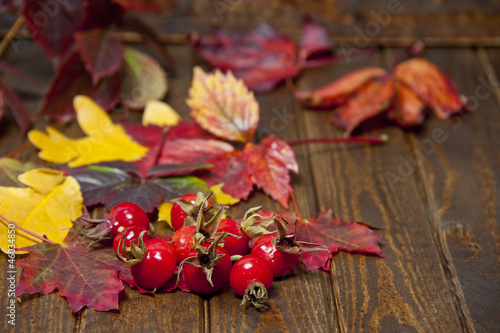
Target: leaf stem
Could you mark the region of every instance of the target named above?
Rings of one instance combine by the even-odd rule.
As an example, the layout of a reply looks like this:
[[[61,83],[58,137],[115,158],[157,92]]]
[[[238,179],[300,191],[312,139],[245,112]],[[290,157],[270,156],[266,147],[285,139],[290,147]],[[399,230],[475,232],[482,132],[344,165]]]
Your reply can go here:
[[[8,223],[13,225],[20,230],[30,235],[35,238],[53,245],[54,245],[58,244],[46,238],[40,236],[20,226],[14,222],[9,220],[9,219],[1,214],[0,215],[0,219],[1,219]]]
[[[294,192],[290,192],[292,193],[290,194],[295,210],[295,211],[300,219],[303,219],[303,217],[299,208],[297,200]]]
[[[383,134],[377,137],[347,137],[319,138],[306,139],[293,141],[289,141],[288,144],[291,146],[296,146],[305,144],[316,143],[359,143],[380,144],[388,141],[388,135]]]
[[[0,44],[0,57],[1,57],[9,45],[11,41],[15,35],[25,22],[23,13],[22,15],[21,13],[20,15],[14,23],[3,39]]]

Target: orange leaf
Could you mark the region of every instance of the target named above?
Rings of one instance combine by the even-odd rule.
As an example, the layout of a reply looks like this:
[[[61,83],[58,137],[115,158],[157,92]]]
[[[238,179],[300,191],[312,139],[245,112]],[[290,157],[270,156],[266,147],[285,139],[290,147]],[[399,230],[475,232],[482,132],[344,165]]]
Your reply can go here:
[[[214,74],[207,74],[200,67],[195,67],[192,85],[189,91],[189,96],[187,103],[190,107],[192,111],[192,115],[198,124],[211,133],[225,139],[233,141],[246,142],[252,140],[256,129],[259,118],[259,106],[252,92],[251,93],[241,80],[235,78],[230,71],[225,75],[217,69]]]
[[[453,83],[437,66],[426,60],[421,58],[413,58],[400,63],[395,69],[394,74],[398,81],[406,85],[420,98],[429,104],[434,111],[437,117],[441,119],[446,119],[461,110],[462,106],[459,95]]]

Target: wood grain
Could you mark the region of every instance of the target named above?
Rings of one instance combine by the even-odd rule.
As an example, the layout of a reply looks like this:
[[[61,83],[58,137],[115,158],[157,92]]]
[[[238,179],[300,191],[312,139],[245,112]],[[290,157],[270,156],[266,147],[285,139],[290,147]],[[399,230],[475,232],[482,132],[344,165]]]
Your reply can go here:
[[[320,211],[331,207],[342,219],[362,221],[382,228],[382,249],[387,259],[340,254],[333,259],[332,279],[342,325],[342,331],[390,331],[444,332],[464,329],[455,311],[453,294],[443,270],[426,209],[421,200],[421,193],[414,175],[409,175],[405,182],[392,188],[387,183],[383,173],[399,165],[398,157],[408,154],[409,148],[405,143],[404,132],[394,127],[382,130],[391,137],[387,144],[375,147],[350,145],[322,146],[311,145],[311,165]],[[300,80],[301,87],[307,88],[338,77],[337,68],[347,71],[364,66],[378,64],[368,59],[360,59],[356,64],[337,64],[330,66],[329,70],[321,69],[310,72]],[[339,134],[328,121],[332,113],[305,111],[303,123],[309,136],[327,136]]]
[[[270,291],[269,312],[259,312],[250,307],[240,308],[240,299],[228,288],[213,296],[206,297],[178,292],[147,296],[129,288],[121,295],[120,311],[105,313],[89,310],[73,315],[66,301],[56,293],[49,295],[22,295],[17,306],[16,328],[9,327],[2,313],[0,327],[4,332],[105,332],[124,331],[255,332],[495,332],[500,326],[497,307],[500,291],[500,235],[498,222],[500,97],[498,83],[500,63],[499,49],[439,48],[426,51],[422,56],[435,62],[453,79],[464,94],[478,99],[478,110],[447,123],[431,117],[422,128],[406,131],[395,128],[374,129],[371,124],[363,125],[366,135],[388,133],[391,141],[381,146],[337,144],[313,144],[294,148],[300,170],[299,175],[292,175],[292,182],[302,215],[308,218],[329,207],[345,220],[359,220],[382,228],[382,250],[387,258],[341,253],[334,257],[331,275],[320,271],[307,274],[298,274],[274,282]],[[261,110],[261,119],[257,133],[259,138],[272,133],[285,140],[338,136],[343,134],[330,123],[331,112],[306,110],[300,107],[284,86],[271,93],[257,95]],[[271,0],[268,4],[245,2],[226,15],[224,26],[244,30],[262,21],[268,21],[283,32],[298,39],[301,11],[307,2]],[[39,86],[29,85],[14,76],[5,76],[3,80],[20,93],[32,113],[37,111],[44,91],[53,73],[53,67],[33,41],[20,41],[5,54],[5,60],[30,73],[43,83]],[[166,34],[181,33],[194,29],[208,32],[215,13],[210,2],[192,1],[179,6],[166,23],[163,17],[152,17],[150,22]],[[165,100],[187,120],[190,112],[185,102],[190,84],[193,65],[203,64],[185,44],[167,47],[176,62],[176,76],[169,75],[170,90]],[[388,66],[397,51],[383,48],[375,57],[361,57],[306,71],[296,82],[302,88],[318,87],[352,70],[369,65]],[[0,121],[0,157],[27,142],[18,131],[10,114]],[[258,189],[251,198],[231,210],[232,215],[239,218],[247,208],[262,204],[267,211],[281,208]],[[356,10],[369,13],[370,7],[350,8],[343,2],[348,19],[339,23],[339,36],[360,22]],[[324,6],[337,5],[342,1],[330,0],[309,5],[312,14],[326,17],[339,15],[338,9]],[[449,30],[440,31],[434,27],[416,26],[414,32],[436,31],[428,36],[443,38],[456,36],[455,24]],[[31,147],[13,156],[23,161],[33,161],[42,166],[51,165],[36,158],[37,150]],[[65,134],[77,136],[82,133],[75,123],[60,127]],[[114,118],[140,119],[140,112],[113,113]],[[388,172],[398,175],[403,179],[395,183],[388,179]],[[8,286],[3,278],[0,283],[1,295],[6,295]],[[43,129],[47,123],[39,120],[34,127]],[[337,28],[336,22],[329,22],[329,29]],[[5,258],[2,254],[0,264],[5,268]],[[161,225],[162,232],[169,232]]]
[[[425,152],[418,166],[422,176],[428,201],[428,208],[433,216],[436,231],[439,236],[443,252],[449,261],[449,275],[456,275],[466,302],[465,317],[469,312],[476,331],[489,332],[498,329],[498,297],[500,297],[500,235],[498,218],[500,159],[499,115],[497,111],[499,105],[495,95],[485,83],[490,73],[482,67],[477,54],[470,50],[454,53],[444,49],[426,52],[426,57],[434,62],[456,82],[459,89],[472,101],[477,101],[473,111],[461,117],[445,123],[432,118],[419,134],[411,135],[413,150]],[[432,141],[433,133],[443,132],[441,143]]]

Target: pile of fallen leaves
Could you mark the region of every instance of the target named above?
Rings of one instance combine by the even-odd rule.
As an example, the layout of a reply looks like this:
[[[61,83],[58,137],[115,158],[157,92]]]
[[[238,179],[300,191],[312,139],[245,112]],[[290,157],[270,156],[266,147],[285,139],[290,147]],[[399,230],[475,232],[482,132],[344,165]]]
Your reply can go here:
[[[168,88],[162,70],[156,71],[158,64],[145,54],[126,48],[102,29],[117,22],[121,14],[97,26],[77,25],[61,51],[65,55],[44,99],[41,113],[58,119],[74,115],[85,136],[81,138],[69,138],[53,127],[28,132],[28,139],[40,150],[39,157],[45,161],[65,165],[62,170],[42,169],[7,158],[0,159],[0,235],[0,248],[7,253],[9,249],[8,225],[16,225],[16,252],[30,255],[16,263],[23,268],[16,292],[48,294],[56,290],[67,299],[74,313],[86,307],[101,311],[118,309],[119,293],[127,286],[136,287],[128,266],[118,259],[111,246],[100,243],[89,246],[89,241],[80,235],[86,208],[102,206],[107,210],[122,202],[134,202],[159,221],[168,219],[173,199],[188,193],[214,193],[216,201],[230,206],[249,198],[254,189],[260,189],[287,210],[292,192],[290,172],[299,173],[298,164],[290,144],[272,135],[257,140],[255,136],[259,119],[259,106],[252,91],[268,91],[297,76],[304,69],[325,64],[333,60],[332,46],[324,29],[312,20],[305,20],[302,40],[298,46],[265,24],[245,35],[219,30],[212,36],[192,36],[191,43],[210,64],[221,69],[208,74],[196,66],[187,102],[193,120],[182,120],[170,106],[159,101]],[[373,67],[357,70],[323,87],[307,91],[292,88],[296,99],[308,108],[334,109],[333,122],[350,133],[363,122],[383,114],[401,126],[414,126],[423,123],[426,108],[431,108],[439,118],[445,119],[459,112],[464,106],[453,84],[436,66],[424,59],[415,58],[400,63],[391,71]],[[364,223],[342,221],[329,209],[309,219],[292,212],[281,212],[294,222],[291,226],[298,240],[326,245],[328,249],[327,261],[303,253],[302,258],[305,268],[329,271],[332,257],[338,250],[383,256],[378,244],[381,235]],[[131,108],[144,108],[143,124],[126,122],[114,123],[107,113],[118,101]],[[153,75],[158,89],[147,95],[134,95],[130,89],[147,75]],[[46,31],[36,38],[43,44],[50,34]],[[159,291],[175,291],[176,285],[170,283]],[[48,53],[56,51],[50,43],[44,46]],[[34,8],[27,6],[24,14],[28,17]],[[74,51],[67,51],[73,42]],[[78,80],[70,82],[75,74]],[[111,7],[119,4],[108,2]]]

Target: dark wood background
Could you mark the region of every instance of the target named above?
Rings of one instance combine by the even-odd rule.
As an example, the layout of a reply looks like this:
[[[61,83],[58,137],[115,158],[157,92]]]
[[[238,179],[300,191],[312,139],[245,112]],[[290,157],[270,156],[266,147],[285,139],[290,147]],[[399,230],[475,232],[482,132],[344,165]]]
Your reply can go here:
[[[362,56],[304,72],[296,81],[301,88],[313,88],[329,82],[350,71],[369,65],[389,67],[400,47],[421,38],[428,46],[422,56],[438,65],[477,106],[468,115],[448,121],[440,121],[432,116],[419,128],[408,130],[391,127],[367,132],[374,135],[387,133],[391,140],[382,146],[313,144],[294,148],[301,172],[293,176],[292,183],[303,215],[309,217],[329,207],[342,218],[364,221],[382,229],[381,245],[385,258],[340,253],[334,257],[330,274],[319,271],[294,276],[274,282],[270,292],[269,311],[261,313],[252,308],[240,308],[240,300],[229,288],[211,297],[177,292],[147,296],[129,288],[121,295],[120,311],[105,313],[89,310],[73,315],[66,301],[56,293],[49,295],[22,295],[17,306],[15,329],[8,324],[4,315],[0,315],[0,328],[5,332],[299,332],[499,332],[500,266],[499,195],[500,191],[500,72],[500,4],[495,0],[469,1],[402,1],[403,12],[393,16],[367,44],[376,46],[376,56]],[[355,45],[359,33],[375,20],[373,14],[389,8],[387,1],[303,0],[240,1],[236,0],[204,1],[182,1],[170,12],[159,15],[143,15],[160,33],[175,62],[176,75],[169,77],[170,89],[165,100],[185,118],[190,116],[185,102],[194,65],[206,66],[184,42],[184,33],[194,31],[209,33],[211,26],[217,25],[242,31],[255,27],[259,22],[266,22],[297,40],[300,35],[300,19],[305,12],[326,25],[341,54],[343,45]],[[294,114],[275,135],[284,140],[337,136],[343,134],[328,121],[332,113],[304,110],[284,86],[271,93],[257,95],[261,111],[260,129],[269,127],[277,110]],[[36,77],[45,85],[41,87],[26,85],[12,75],[5,75],[4,80],[18,92],[33,114],[38,110],[44,90],[54,72],[52,66],[38,46],[20,32],[15,46],[8,49],[2,58]],[[0,124],[0,157],[28,142],[20,133],[8,112]],[[249,201],[232,208],[233,215],[240,215],[250,206],[263,205],[266,210],[280,209],[278,205],[257,191]],[[12,157],[48,166],[37,157],[37,149],[28,148]],[[0,22],[4,35],[16,16],[3,15]],[[61,127],[69,136],[82,135],[74,123]],[[388,174],[397,174],[402,178],[396,184],[388,181]],[[3,278],[0,287],[6,301],[7,285]],[[222,4],[231,9],[220,15],[216,10]],[[48,123],[40,120],[33,127],[43,130]],[[124,40],[135,41],[138,36],[124,35]],[[140,113],[132,113],[129,117],[140,118]]]

